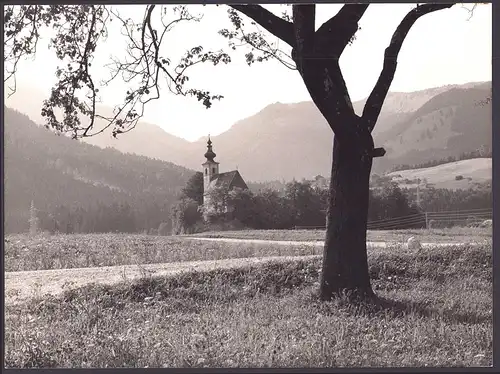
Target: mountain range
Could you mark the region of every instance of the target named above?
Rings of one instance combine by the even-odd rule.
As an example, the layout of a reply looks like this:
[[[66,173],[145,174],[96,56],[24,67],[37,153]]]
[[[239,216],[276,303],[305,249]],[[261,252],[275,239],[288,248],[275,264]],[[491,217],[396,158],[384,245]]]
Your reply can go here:
[[[373,169],[377,173],[387,172],[397,164],[415,164],[472,151],[482,146],[490,149],[492,139],[491,102],[480,106],[480,102],[491,95],[491,82],[478,82],[461,85],[450,85],[408,93],[402,92],[390,92],[382,109],[380,117],[373,133],[376,146],[383,146],[387,152],[384,157],[375,159]],[[236,122],[229,130],[212,138],[214,150],[220,163],[221,172],[238,169],[245,180],[258,182],[274,180],[309,179],[317,175],[329,176],[333,135],[328,125],[313,103],[307,101],[293,104],[276,103],[269,105],[254,115]],[[170,162],[194,170],[199,170],[204,160],[203,155],[206,149],[206,138],[191,142],[167,133],[158,125],[140,122],[134,130],[114,139],[108,131],[83,141],[102,148],[110,147],[125,153],[132,153]],[[6,102],[41,123],[40,105],[34,105],[33,93],[31,99]],[[365,100],[353,103],[356,113],[361,114]]]

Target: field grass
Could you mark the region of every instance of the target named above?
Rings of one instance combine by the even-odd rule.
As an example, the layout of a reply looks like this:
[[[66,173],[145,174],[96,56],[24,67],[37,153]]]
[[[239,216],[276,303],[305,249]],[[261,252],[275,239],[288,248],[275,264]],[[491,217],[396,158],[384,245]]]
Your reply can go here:
[[[311,255],[322,253],[322,248],[301,245],[287,246],[279,246],[263,243],[247,243],[239,244],[219,242],[207,242],[187,240],[178,237],[114,234],[84,234],[80,235],[65,235],[45,236],[13,235],[6,237],[4,249],[4,257],[5,271],[18,271],[75,268],[97,267],[123,265],[142,265],[146,264],[225,259],[254,257]]]
[[[492,228],[475,228],[455,227],[447,229],[427,229],[389,230],[368,230],[367,235],[367,241],[381,241],[399,243],[403,243],[411,236],[417,237],[424,242],[463,242],[468,243],[482,241],[492,237]],[[325,238],[325,230],[243,230],[239,231],[231,231],[209,232],[195,234],[190,236],[217,238],[261,239],[268,240],[312,241],[323,241]]]
[[[303,245],[277,246],[272,243],[229,243],[213,241],[209,242],[185,240],[182,236],[171,237],[117,234],[77,234],[73,235],[40,235],[36,236],[22,235],[10,235],[5,238],[4,255],[5,271],[19,271],[130,265],[138,265],[160,263],[255,257],[312,255],[321,254],[323,249],[319,246],[315,247]],[[491,229],[471,228],[454,228],[452,229],[376,231],[368,231],[368,240],[373,241],[387,241],[395,244],[393,250],[400,250],[401,245],[411,236],[416,236],[426,242],[478,242],[491,241]],[[303,241],[324,241],[324,230],[246,230],[195,234],[200,237]]]
[[[369,255],[370,270],[373,285],[380,299],[372,304],[350,304],[343,299],[328,303],[319,303],[316,294],[320,259],[270,263],[263,266],[188,273],[173,277],[147,277],[138,281],[121,283],[113,286],[93,285],[66,291],[62,296],[37,298],[18,304],[5,306],[5,366],[9,368],[56,367],[306,367],[413,366],[492,366],[492,246],[440,248],[417,255],[406,252],[376,252]]]

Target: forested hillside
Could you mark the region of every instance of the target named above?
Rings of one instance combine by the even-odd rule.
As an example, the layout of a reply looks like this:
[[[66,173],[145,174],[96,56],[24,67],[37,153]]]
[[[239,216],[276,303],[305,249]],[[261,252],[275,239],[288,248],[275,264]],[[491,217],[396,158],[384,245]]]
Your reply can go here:
[[[474,153],[481,149],[486,151],[492,148],[492,124],[491,103],[480,104],[491,95],[491,81],[471,86],[455,87],[432,98],[405,120],[400,122],[391,128],[383,132],[379,132],[374,135],[375,143],[384,146],[387,152],[386,157],[381,158],[374,163],[374,172],[388,171],[398,164],[422,164],[451,157],[459,158],[461,154]]]
[[[135,232],[158,228],[159,224],[164,221],[169,222],[170,208],[180,190],[194,171],[167,162],[129,154],[124,154],[111,148],[103,149],[61,136],[56,135],[43,127],[35,125],[27,116],[6,107],[4,121],[5,157],[5,229],[7,233],[24,231],[28,230],[31,201],[36,209],[40,228],[47,230],[86,232],[126,231]]]

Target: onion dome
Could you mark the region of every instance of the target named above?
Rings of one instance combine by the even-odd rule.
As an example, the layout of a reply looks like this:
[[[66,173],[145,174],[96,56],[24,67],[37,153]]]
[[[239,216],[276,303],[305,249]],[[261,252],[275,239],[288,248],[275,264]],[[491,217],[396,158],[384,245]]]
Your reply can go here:
[[[213,151],[212,148],[212,143],[209,135],[207,145],[207,151],[204,155],[208,161],[214,162],[214,157],[215,159],[216,155]]]

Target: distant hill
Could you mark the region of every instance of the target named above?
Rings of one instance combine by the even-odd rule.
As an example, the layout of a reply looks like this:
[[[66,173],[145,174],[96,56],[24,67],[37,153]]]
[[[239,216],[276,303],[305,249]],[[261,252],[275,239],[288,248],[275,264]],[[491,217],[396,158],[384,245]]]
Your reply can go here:
[[[462,153],[457,156],[449,156],[445,158],[435,158],[429,161],[417,164],[399,164],[394,166],[391,170],[392,171],[427,168],[459,161],[465,160],[469,160],[479,158],[492,158],[492,149],[481,146],[476,150],[470,152],[466,152]]]
[[[408,170],[395,171],[387,174],[390,177],[402,187],[415,189],[419,178],[421,183],[425,181],[427,185],[435,188],[452,189],[467,189],[482,185],[492,180],[492,158],[477,158],[475,159],[465,160],[448,163],[432,167]]]
[[[44,211],[53,211],[60,205],[86,207],[96,203],[108,204],[126,202],[135,209],[139,220],[138,225],[157,227],[161,221],[168,221],[170,205],[174,202],[180,190],[194,171],[171,163],[135,155],[126,155],[113,149],[103,149],[58,135],[34,123],[26,116],[12,109],[6,108],[4,121],[5,197],[5,232],[23,231],[27,226],[30,204],[33,199],[36,209]]]
[[[397,164],[416,164],[472,151],[481,146],[491,148],[491,103],[483,106],[476,104],[491,95],[491,82],[483,82],[432,88],[410,93],[394,92],[389,93],[374,131],[375,145],[386,147],[387,155],[374,161],[373,172],[380,173],[388,171]],[[327,123],[311,101],[291,104],[274,103],[264,108],[254,115],[236,122],[229,130],[212,138],[217,159],[221,164],[221,171],[238,169],[246,181],[261,181],[301,179],[310,179],[317,175],[329,176],[333,135]],[[206,138],[191,143],[167,133],[154,124],[140,123],[135,129],[114,139],[107,132],[84,141],[102,147],[112,147],[124,152],[129,152],[169,161],[199,171],[206,145]],[[39,113],[39,107],[35,111],[30,104],[21,108],[24,113]],[[361,113],[365,100],[352,103],[357,113]]]
[[[492,140],[491,104],[479,105],[478,103],[486,97],[491,94],[491,82],[470,86],[456,87],[435,96],[413,113],[410,117],[387,130],[382,132],[377,132],[374,136],[376,144],[382,145],[386,148],[387,154],[374,169],[385,170],[396,164],[417,164],[473,151],[481,147],[491,148]]]

